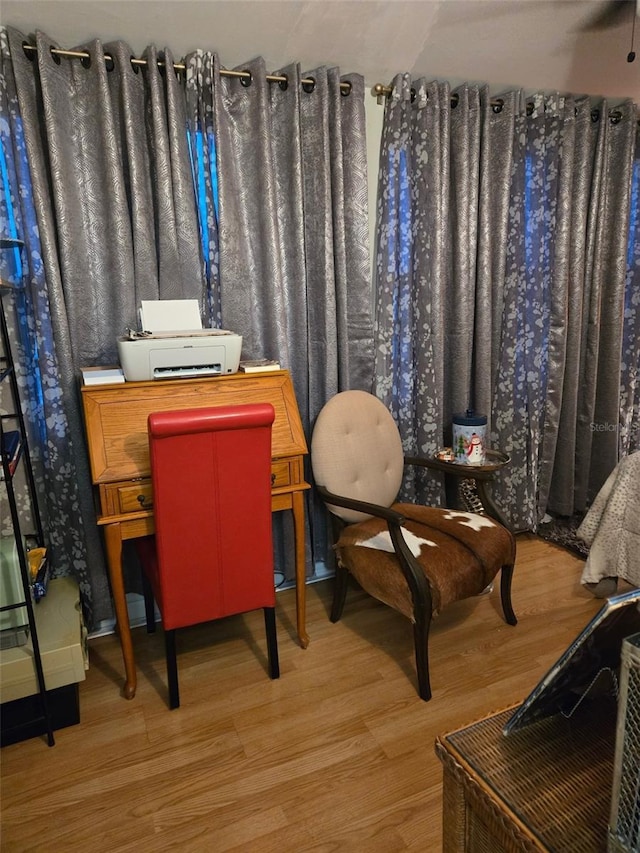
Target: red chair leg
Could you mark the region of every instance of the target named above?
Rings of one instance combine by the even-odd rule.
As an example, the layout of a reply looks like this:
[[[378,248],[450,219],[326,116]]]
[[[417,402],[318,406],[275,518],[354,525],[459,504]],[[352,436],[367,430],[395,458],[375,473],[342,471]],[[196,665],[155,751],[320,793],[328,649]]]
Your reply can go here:
[[[268,655],[269,675],[271,679],[278,679],[280,674],[279,667],[279,662],[276,627],[275,608],[271,607],[264,607],[264,612],[265,628],[267,643]]]
[[[173,628],[172,630],[165,630],[165,649],[167,673],[169,693],[169,705],[170,709],[177,709],[180,705],[177,666],[176,647],[175,636],[176,632]]]
[[[154,598],[151,584],[145,572],[142,570],[142,585],[144,600],[146,627],[147,633],[155,633],[155,613]]]

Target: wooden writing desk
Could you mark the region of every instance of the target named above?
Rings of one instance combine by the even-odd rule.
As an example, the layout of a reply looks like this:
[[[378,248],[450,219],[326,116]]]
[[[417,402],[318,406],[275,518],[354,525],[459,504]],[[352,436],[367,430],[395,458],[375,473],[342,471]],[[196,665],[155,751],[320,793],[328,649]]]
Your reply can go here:
[[[97,488],[98,522],[103,528],[118,632],[123,654],[126,676],[124,695],[132,699],[136,690],[136,672],[122,572],[122,541],[148,535],[154,532],[147,425],[148,415],[153,412],[248,403],[269,402],[275,407],[275,419],[272,430],[272,511],[292,510],[294,524],[297,630],[300,643],[304,649],[308,644],[305,623],[305,568],[304,491],[310,487],[304,480],[303,457],[308,451],[291,379],[287,370],[248,375],[240,373],[226,376],[192,379],[159,380],[109,385],[83,385],[81,389],[92,477]]]

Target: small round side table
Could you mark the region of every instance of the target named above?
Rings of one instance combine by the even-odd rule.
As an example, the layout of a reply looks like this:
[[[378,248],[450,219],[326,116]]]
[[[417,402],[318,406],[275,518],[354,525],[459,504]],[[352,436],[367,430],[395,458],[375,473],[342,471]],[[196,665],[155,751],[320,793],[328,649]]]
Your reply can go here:
[[[510,462],[510,456],[502,451],[489,449],[486,452],[486,463],[482,465],[468,465],[463,463],[444,461],[436,458],[429,461],[429,468],[442,471],[445,475],[445,486],[449,492],[454,478],[458,479],[469,479],[475,482],[479,498],[485,512],[505,527],[510,530],[510,525],[505,516],[492,499],[490,491],[490,484],[495,478],[495,474]]]

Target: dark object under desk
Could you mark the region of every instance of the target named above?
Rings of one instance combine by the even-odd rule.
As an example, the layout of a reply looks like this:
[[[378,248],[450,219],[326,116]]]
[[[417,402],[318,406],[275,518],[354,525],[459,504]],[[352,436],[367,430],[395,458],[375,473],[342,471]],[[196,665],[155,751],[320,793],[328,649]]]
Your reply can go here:
[[[560,853],[594,853],[607,850],[607,831],[611,803],[617,710],[614,698],[603,698],[582,703],[570,720],[559,715],[543,720],[505,737],[501,729],[516,708],[508,709],[459,730],[436,738],[436,752],[443,764],[443,852],[448,853],[509,853],[513,851],[556,851]]]

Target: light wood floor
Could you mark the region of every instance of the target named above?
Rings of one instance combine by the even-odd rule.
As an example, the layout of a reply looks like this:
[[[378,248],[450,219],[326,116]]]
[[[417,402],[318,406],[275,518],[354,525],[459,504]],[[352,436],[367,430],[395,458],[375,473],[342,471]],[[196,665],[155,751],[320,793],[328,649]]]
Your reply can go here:
[[[328,619],[332,580],[308,586],[309,649],[303,651],[294,640],[294,591],[279,593],[278,610],[281,678],[273,683],[267,677],[261,612],[183,631],[178,640],[182,708],[167,710],[162,632],[150,637],[142,628],[134,631],[139,681],[138,694],[132,702],[119,697],[122,669],[118,643],[111,635],[90,642],[90,669],[80,691],[81,724],[58,731],[53,749],[39,738],[2,749],[2,851],[239,851],[291,853],[346,851],[391,853],[441,850],[441,767],[434,753],[434,737],[522,700],[601,604],[580,586],[581,560],[532,536],[519,537],[513,600],[520,624],[511,628],[502,621],[498,591],[451,607],[433,624],[430,644],[433,699],[425,704],[416,694],[411,628],[407,620],[357,590],[350,591],[343,620],[334,626]]]

